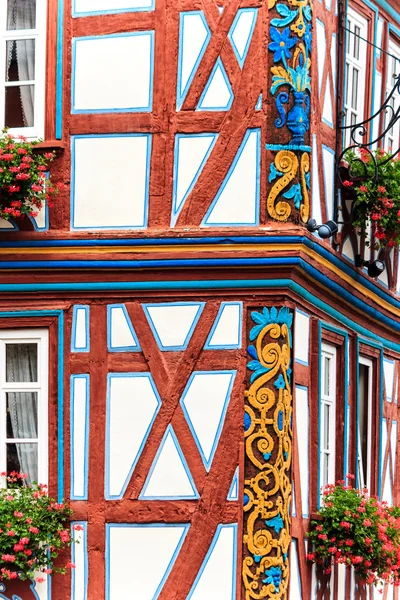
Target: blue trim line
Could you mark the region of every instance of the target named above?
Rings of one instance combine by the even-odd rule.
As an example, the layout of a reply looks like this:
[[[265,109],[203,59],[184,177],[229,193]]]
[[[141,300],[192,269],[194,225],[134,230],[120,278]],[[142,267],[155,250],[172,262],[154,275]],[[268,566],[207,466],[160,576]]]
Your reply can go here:
[[[71,114],[94,114],[125,113],[148,112],[152,112],[153,100],[154,74],[154,30],[148,30],[146,31],[136,31],[121,33],[116,33],[107,35],[89,36],[73,38],[72,43],[72,63],[71,86]],[[139,37],[150,36],[150,54],[149,77],[149,88],[148,103],[143,106],[104,108],[75,108],[76,85],[76,68],[77,64],[76,57],[77,44],[95,40],[95,41],[120,37]]]
[[[153,11],[155,8],[155,0],[151,0],[151,4],[149,6],[143,5],[142,7],[122,8],[113,8],[100,10],[76,12],[76,0],[73,0],[72,17],[76,18],[90,16],[104,15],[137,12],[142,12]],[[110,5],[116,2],[114,0],[110,0]]]
[[[56,73],[56,113],[55,134],[56,140],[61,140],[62,136],[63,118],[62,120],[63,106],[63,58],[64,16],[64,0],[58,0],[57,27],[57,50]]]
[[[177,544],[173,554],[162,578],[152,599],[152,600],[156,600],[161,592],[181,549],[186,536],[190,527],[190,523],[171,523],[167,524],[161,523],[145,523],[141,524],[123,523],[106,523],[106,542],[105,546],[106,568],[106,600],[111,600],[110,589],[110,558],[111,554],[110,549],[110,532],[111,528],[168,528],[175,527],[183,528],[182,534]],[[153,548],[152,551],[157,552],[157,548]],[[136,551],[140,552],[140,548]]]
[[[111,304],[107,306],[107,347],[109,352],[141,352],[141,347],[136,333],[134,329],[130,318],[126,308],[125,304]],[[122,309],[126,321],[126,325],[130,332],[135,343],[135,345],[131,346],[112,346],[112,311],[117,308]]]
[[[266,150],[275,151],[285,150],[300,151],[311,153],[311,146],[306,145],[284,144],[286,145],[274,144],[266,144]]]
[[[164,501],[171,500],[198,500],[200,497],[198,492],[192,475],[174,430],[170,423],[167,427],[150,469],[147,477],[139,496],[139,500],[160,500]],[[156,468],[161,454],[162,454],[168,436],[171,436],[174,445],[180,459],[193,493],[189,495],[176,494],[171,496],[167,495],[160,495],[154,496],[146,495],[146,491]]]
[[[71,341],[71,352],[90,352],[90,305],[74,305],[73,308],[72,322]],[[83,311],[85,315],[84,319],[85,333],[85,346],[76,346],[77,329],[77,325],[78,315],[79,311]]]
[[[233,529],[232,565],[232,577],[231,600],[235,600],[236,596],[236,581],[237,559],[237,535],[238,527],[236,523],[231,524],[219,524],[209,549],[198,573],[186,600],[190,600],[195,592],[198,584],[208,564],[210,558],[219,539],[222,529],[231,528]],[[224,595],[225,599],[226,595]]]
[[[80,525],[83,527],[82,534],[82,542],[79,543],[82,544],[84,552],[84,584],[83,595],[76,598],[75,590],[76,570],[72,568],[71,579],[71,600],[87,600],[88,578],[88,559],[87,536],[87,521],[71,521],[71,530],[73,533],[73,525]],[[72,542],[71,547],[71,559],[72,563],[76,564],[76,544]],[[72,536],[74,535],[72,532]]]
[[[176,106],[178,112],[181,109],[182,105],[193,80],[199,65],[202,59],[211,38],[211,33],[206,19],[202,11],[192,11],[188,12],[181,12],[180,15],[179,38],[178,63],[177,86],[177,97]],[[185,19],[188,16],[193,16],[196,15],[200,17],[203,23],[205,31],[205,39],[183,89],[182,88],[182,72],[183,50]]]
[[[221,302],[217,315],[204,347],[205,350],[216,350],[237,349],[242,347],[242,337],[243,315],[243,302],[228,302]],[[226,307],[231,307],[234,306],[239,306],[238,333],[238,342],[233,344],[223,344],[223,345],[211,343],[213,336],[220,322],[220,320]]]
[[[232,87],[230,81],[220,57],[218,57],[216,61],[207,83],[200,97],[198,105],[196,109],[198,111],[229,111],[232,105],[234,98]],[[209,89],[218,70],[220,70],[226,85],[226,87],[229,93],[229,99],[227,103],[223,106],[210,105],[208,106],[202,106],[205,99],[207,95]]]
[[[257,20],[258,14],[258,8],[244,8],[238,10],[228,35],[238,62],[240,68],[243,68],[247,55],[249,48],[253,35]],[[244,53],[240,53],[234,41],[234,37],[236,28],[241,18],[246,12],[253,13],[252,21],[251,25],[243,52]]]
[[[70,418],[71,422],[70,445],[70,457],[71,471],[70,476],[71,500],[88,500],[88,476],[89,454],[89,441],[90,419],[90,374],[75,374],[70,376],[70,388],[71,392],[70,405]],[[75,487],[75,381],[78,379],[85,379],[85,404],[84,408],[85,416],[84,439],[83,481],[83,495],[75,495],[74,491]]]
[[[239,465],[235,470],[234,476],[228,493],[227,500],[230,501],[238,501],[239,495]]]
[[[115,500],[122,499],[144,447],[156,417],[160,409],[161,401],[159,394],[153,379],[151,373],[147,372],[123,372],[119,373],[107,373],[106,417],[106,443],[105,466],[105,481],[104,483],[106,500]],[[156,404],[153,413],[135,456],[132,457],[132,464],[125,480],[119,494],[111,494],[110,491],[111,451],[110,433],[111,431],[111,380],[114,378],[140,378],[148,379],[152,388]]]
[[[182,394],[180,401],[181,406],[187,422],[197,446],[206,470],[209,471],[217,448],[224,424],[231,397],[233,385],[237,374],[237,370],[217,370],[213,371],[193,371]],[[207,459],[202,444],[197,434],[196,428],[190,417],[189,411],[185,403],[186,397],[190,390],[194,380],[199,377],[210,375],[216,376],[221,375],[227,375],[230,374],[230,380],[227,387],[224,401],[219,419],[218,425],[215,433],[212,447]]]
[[[257,128],[247,130],[226,176],[213,201],[209,207],[201,225],[204,226],[225,226],[258,225],[260,216],[260,169],[261,165],[260,154],[260,149],[261,129]],[[255,184],[256,188],[254,202],[254,217],[253,221],[239,222],[235,221],[225,222],[209,220],[220,199],[234,172],[252,134],[256,134],[255,180]]]
[[[186,350],[194,330],[203,311],[206,302],[165,302],[163,303],[144,303],[142,306],[151,329],[158,346],[163,351],[175,351]],[[180,307],[184,308],[190,306],[197,306],[197,311],[193,318],[192,324],[191,325],[182,344],[172,345],[164,345],[158,331],[150,311],[151,308],[157,308]]]

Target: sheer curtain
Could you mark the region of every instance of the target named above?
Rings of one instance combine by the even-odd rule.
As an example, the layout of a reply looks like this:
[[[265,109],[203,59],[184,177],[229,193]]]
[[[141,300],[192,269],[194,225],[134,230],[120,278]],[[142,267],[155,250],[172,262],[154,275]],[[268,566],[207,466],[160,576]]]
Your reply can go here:
[[[11,63],[14,50],[17,58],[19,81],[35,80],[35,39],[20,40],[13,40],[9,45],[8,56],[8,70]],[[36,0],[9,0],[8,4],[7,27],[8,30],[18,30],[35,29],[36,23]],[[33,126],[34,122],[34,85],[20,85],[20,95],[24,121],[25,126]]]
[[[38,422],[37,393],[28,391],[18,392],[7,392],[7,402],[11,427],[11,434],[13,438],[23,441],[28,438],[38,439]],[[6,376],[7,382],[19,383],[37,381],[37,346],[33,344],[7,344],[6,363]],[[38,447],[37,443],[15,443],[21,472],[28,474],[28,483],[38,479]]]

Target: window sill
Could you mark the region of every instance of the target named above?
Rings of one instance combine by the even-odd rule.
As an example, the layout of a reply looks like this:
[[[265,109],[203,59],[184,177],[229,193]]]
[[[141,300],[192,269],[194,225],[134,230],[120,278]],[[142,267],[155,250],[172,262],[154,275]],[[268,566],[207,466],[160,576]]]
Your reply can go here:
[[[65,150],[66,146],[66,143],[62,141],[58,140],[46,140],[34,145],[34,149],[43,150],[51,149],[58,150]]]

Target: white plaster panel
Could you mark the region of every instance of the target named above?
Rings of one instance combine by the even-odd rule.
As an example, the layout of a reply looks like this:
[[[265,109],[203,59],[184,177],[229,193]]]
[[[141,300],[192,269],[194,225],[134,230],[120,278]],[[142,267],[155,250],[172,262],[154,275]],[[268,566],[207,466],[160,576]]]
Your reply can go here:
[[[106,480],[106,496],[113,497],[118,497],[122,494],[148,435],[153,420],[159,408],[159,398],[152,384],[151,374],[143,373],[137,373],[132,376],[128,374],[121,376],[114,374],[109,376],[107,429]]]
[[[325,27],[323,23],[318,19],[316,21],[316,36],[318,52],[317,53],[318,74],[319,90],[319,96],[321,92],[325,58],[326,50],[326,42]]]
[[[102,229],[119,228],[141,228],[146,225],[147,217],[148,182],[149,177],[148,166],[151,142],[148,134],[78,137],[74,139],[73,184],[72,192],[73,210],[73,227],[87,229],[98,228]],[[124,172],[127,176],[121,176]]]
[[[183,542],[188,526],[184,525],[160,525],[156,524],[131,526],[127,524],[116,525],[111,524],[108,531],[108,539],[107,600],[119,600],[123,598],[135,600],[155,600],[158,596],[169,573]]]
[[[194,499],[198,497],[197,491],[185,459],[174,432],[171,425],[167,430],[154,461],[140,497],[144,499]]]
[[[228,77],[221,61],[218,59],[201,98],[198,106],[198,110],[228,110],[232,101],[233,97],[232,89]]]
[[[193,374],[183,394],[181,402],[187,419],[199,448],[205,466],[209,468],[221,433],[230,398],[231,390],[236,372],[198,372]]]
[[[397,444],[397,440],[398,430],[397,421],[393,420],[391,426],[391,434],[390,438],[391,446],[392,471],[395,477],[396,471],[396,460]]]
[[[234,475],[230,489],[228,494],[227,499],[231,501],[237,501],[238,499],[239,483],[239,467],[237,467]]]
[[[384,484],[382,494],[382,499],[386,501],[390,504],[392,501],[392,493],[390,475],[390,471],[387,467],[384,477]],[[382,429],[381,447],[382,465],[382,469],[384,465],[384,459],[386,451],[388,438],[387,431],[387,420],[383,418]]]
[[[124,348],[128,347],[137,348],[138,346],[136,339],[135,339],[131,329],[132,325],[122,307],[109,307],[111,314],[111,348]]]
[[[177,106],[179,110],[195,72],[207,45],[209,37],[209,30],[203,13],[197,12],[191,12],[181,15],[179,58],[178,93]]]
[[[291,512],[292,516],[296,516],[296,509],[295,490],[294,483],[292,480],[292,496],[291,500],[292,506],[292,510]]]
[[[354,253],[353,248],[350,237],[348,236],[347,236],[344,242],[343,246],[343,250],[342,252],[345,257],[354,262]]]
[[[214,329],[211,333],[210,338],[206,345],[208,347],[240,347],[241,343],[241,327],[242,303],[225,303],[220,309],[214,325]]]
[[[111,12],[121,11],[125,9],[152,9],[154,0],[96,0],[95,4],[92,0],[74,0],[75,13]]]
[[[312,140],[312,217],[316,219],[317,223],[322,223],[321,200],[319,180],[318,163],[318,157],[317,136],[313,133]]]
[[[203,303],[186,303],[178,304],[170,303],[172,304],[148,305],[143,305],[145,312],[157,341],[161,349],[183,349],[188,343],[204,305]]]
[[[237,543],[237,527],[234,523],[230,525],[219,525],[211,546],[199,573],[189,594],[187,600],[235,600],[236,579]]]
[[[76,39],[74,43],[73,86],[72,110],[80,112],[124,110],[147,111],[151,110],[152,98],[152,84],[153,36],[152,32],[136,32],[132,34],[127,34],[82,38]]]
[[[382,103],[381,99],[382,87],[382,74],[375,70],[375,83],[373,103],[374,105],[374,114],[377,113]],[[377,118],[373,120],[372,125],[373,132],[372,133],[372,139],[377,139],[379,135],[380,129],[380,120],[381,119]],[[377,144],[374,145],[377,147]]]
[[[259,201],[260,139],[260,130],[248,130],[226,178],[205,218],[204,225],[228,224],[232,225],[257,224],[259,219],[258,210]]]
[[[186,198],[194,186],[204,166],[211,151],[216,138],[216,134],[195,134],[181,135],[176,136],[175,145],[175,160],[174,183],[173,206],[173,215],[172,224],[176,222],[176,217],[180,210]]]
[[[388,273],[386,268],[378,277],[378,281],[385,285],[387,287],[389,286],[388,279]]]
[[[75,333],[74,346],[77,350],[86,348],[88,344],[87,333],[87,325],[88,311],[84,308],[76,308],[75,315],[75,322],[73,330]]]
[[[72,570],[71,585],[71,600],[87,600],[87,579],[88,575],[87,564],[87,522],[73,522],[72,525],[80,525],[84,529],[76,531],[73,528],[70,535],[77,541],[71,545],[71,559],[76,568]]]
[[[296,310],[295,323],[295,360],[299,361],[308,365],[309,361],[309,341],[310,319],[309,315],[303,313],[303,312]]]
[[[239,10],[230,36],[233,43],[234,48],[237,52],[240,59],[240,63],[242,64],[246,56],[254,28],[257,16],[257,9],[243,9]]]
[[[379,18],[378,20],[377,27],[377,32],[376,43],[375,41],[377,48],[377,56],[381,55],[381,50],[380,50],[382,46],[383,32],[384,23],[383,19]]]
[[[394,368],[395,366],[394,361],[384,359],[383,363],[384,375],[385,386],[386,392],[386,400],[391,402],[393,398],[394,374]]]
[[[309,476],[309,458],[308,454],[309,440],[309,419],[308,396],[308,389],[296,385],[296,428],[298,451],[300,471],[300,480],[302,503],[302,513],[304,517],[308,517]]]
[[[340,563],[337,567],[337,571],[338,591],[338,600],[345,600],[346,586],[346,566]]]
[[[333,151],[329,148],[322,145],[323,168],[324,172],[325,192],[325,196],[327,211],[328,218],[331,219],[333,212],[333,202],[334,180],[335,159],[335,155]]]
[[[329,126],[333,127],[333,113],[332,100],[330,86],[329,78],[328,78],[325,91],[325,96],[322,115],[323,119]]]
[[[87,462],[86,449],[87,430],[89,426],[87,416],[87,412],[89,399],[87,394],[88,388],[88,381],[89,375],[85,376],[72,376],[71,381],[73,423],[72,442],[72,457],[71,455],[73,477],[72,482],[72,497],[79,498],[83,498],[86,494]]]
[[[301,586],[299,566],[299,562],[297,546],[297,540],[293,539],[290,545],[290,598],[293,600],[302,600],[302,591]]]
[[[1,218],[0,219],[0,229],[16,229],[13,223],[8,220]]]

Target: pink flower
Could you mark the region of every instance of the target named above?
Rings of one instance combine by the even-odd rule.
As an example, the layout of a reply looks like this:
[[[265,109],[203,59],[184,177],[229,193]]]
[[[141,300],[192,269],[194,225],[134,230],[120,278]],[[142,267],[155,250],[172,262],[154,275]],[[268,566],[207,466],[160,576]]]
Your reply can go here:
[[[32,184],[31,189],[34,191],[41,192],[43,191],[43,187],[40,185],[36,184]]]
[[[313,553],[308,553],[306,556],[307,560],[312,561],[315,559],[315,554]]]
[[[14,159],[14,154],[10,153],[4,153],[6,154],[2,154],[1,159],[6,161],[10,161]]]
[[[348,540],[345,540],[345,544],[350,547],[353,546],[354,542],[354,541],[350,539],[346,539]]]
[[[54,157],[53,153],[49,152],[48,152],[44,154],[44,156],[47,160],[51,160],[55,158]]]
[[[351,524],[349,522],[343,521],[341,523],[340,521],[340,526],[346,529],[347,529],[351,528]]]
[[[37,527],[31,526],[30,525],[29,530],[30,532],[35,534],[39,533],[39,529]]]
[[[14,516],[18,518],[22,518],[24,516],[22,512],[18,511],[14,511]]]
[[[371,520],[369,519],[364,519],[363,524],[366,527],[370,527],[372,524]]]
[[[329,548],[328,547],[328,552],[332,554],[335,554],[337,552],[337,548],[334,546]]]
[[[351,560],[352,564],[359,564],[363,562],[363,557],[361,556],[354,556]]]
[[[13,173],[18,173],[20,171],[20,167],[15,166],[11,166],[10,168],[9,166],[9,171]]]
[[[82,525],[78,524],[74,524],[76,525],[73,525],[72,529],[76,530],[77,531],[82,531],[84,529]]]
[[[20,539],[20,543],[23,545],[25,545],[29,544],[29,538],[25,537],[24,537]]]
[[[380,214],[378,213],[372,213],[371,215],[371,219],[374,221],[378,221],[380,218]]]
[[[35,579],[37,583],[41,583],[45,582],[45,578],[43,577],[38,577]]]
[[[366,186],[362,185],[359,186],[359,191],[363,193],[367,193],[368,192],[368,188]],[[354,479],[354,476],[353,477]]]
[[[22,544],[18,543],[13,546],[14,551],[16,552],[20,552],[24,550],[24,546]]]
[[[351,187],[353,186],[353,182],[351,182],[347,180],[343,182],[343,185],[346,187]]]
[[[9,186],[8,187],[8,191],[11,193],[16,193],[20,191],[20,186],[11,185]]]
[[[72,568],[70,569],[76,568],[76,565],[70,561],[68,561],[66,565],[66,568]]]
[[[13,501],[14,499],[15,498],[11,495],[7,495],[6,497],[5,495],[5,499],[8,501]]]
[[[383,186],[378,186],[377,189],[378,192],[383,194],[386,193],[386,188]]]
[[[16,179],[19,180],[25,180],[30,179],[30,174],[28,173],[19,173],[16,175]]]
[[[17,149],[17,153],[21,155],[25,155],[27,154],[27,150],[25,148],[21,147],[20,147],[18,148]]]
[[[12,530],[10,530],[6,532],[6,535],[10,537],[14,537],[16,535],[14,531]]]
[[[15,555],[7,554],[3,554],[1,557],[2,560],[6,562],[15,562],[16,559]]]

